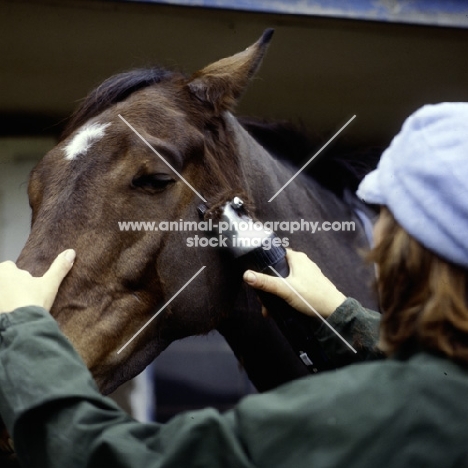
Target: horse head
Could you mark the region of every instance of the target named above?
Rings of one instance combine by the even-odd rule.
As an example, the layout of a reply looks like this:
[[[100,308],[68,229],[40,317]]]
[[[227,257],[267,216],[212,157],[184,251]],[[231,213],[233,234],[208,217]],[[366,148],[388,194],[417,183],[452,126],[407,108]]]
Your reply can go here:
[[[221,280],[222,262],[214,249],[194,249],[187,245],[185,232],[164,230],[124,230],[121,224],[129,221],[160,222],[198,221],[196,208],[201,197],[211,201],[229,189],[242,189],[234,139],[226,124],[226,116],[233,108],[257,70],[273,33],[268,29],[257,42],[242,52],[211,64],[189,77],[180,73],[157,69],[137,70],[111,77],[91,93],[71,119],[62,139],[31,172],[28,190],[32,214],[31,232],[17,264],[35,275],[42,275],[55,256],[66,247],[77,250],[76,264],[63,283],[51,312],[62,330],[80,353],[103,393],[109,393],[122,383],[136,375],[173,340],[189,335],[206,333],[216,327],[223,314],[227,314],[234,294],[229,274],[224,272]],[[128,342],[200,267],[208,264],[211,268],[203,271],[134,341]],[[127,342],[125,350],[117,352]]]

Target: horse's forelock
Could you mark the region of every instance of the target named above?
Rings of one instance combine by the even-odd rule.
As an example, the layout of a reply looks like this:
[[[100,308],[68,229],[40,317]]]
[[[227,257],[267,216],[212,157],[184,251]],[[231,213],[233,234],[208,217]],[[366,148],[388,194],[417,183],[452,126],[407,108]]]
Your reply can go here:
[[[136,69],[118,74],[111,77],[106,80],[91,92],[84,100],[81,105],[74,113],[71,117],[61,137],[62,141],[89,120],[98,115],[113,105],[126,99],[135,92],[141,89],[172,79],[177,73],[160,67],[158,67]]]

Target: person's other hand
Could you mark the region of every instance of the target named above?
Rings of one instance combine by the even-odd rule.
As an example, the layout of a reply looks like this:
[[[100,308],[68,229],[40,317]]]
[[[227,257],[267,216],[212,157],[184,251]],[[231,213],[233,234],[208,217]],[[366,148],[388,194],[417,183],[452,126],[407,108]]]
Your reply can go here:
[[[59,286],[72,267],[76,255],[74,250],[70,249],[65,251],[58,255],[51,265],[46,273],[41,277],[32,277],[29,272],[20,269],[11,261],[0,263],[0,313],[10,312],[20,307],[30,306],[35,305],[50,310],[57,294]]]
[[[282,298],[294,308],[303,313],[316,318],[316,313],[311,309],[313,308],[323,317],[328,317],[343,303],[346,298],[335,286],[321,271],[319,267],[304,253],[287,249],[287,258],[290,269],[290,274],[285,280],[249,270],[244,273],[244,281],[252,287],[277,295]],[[293,288],[291,289],[288,284]]]

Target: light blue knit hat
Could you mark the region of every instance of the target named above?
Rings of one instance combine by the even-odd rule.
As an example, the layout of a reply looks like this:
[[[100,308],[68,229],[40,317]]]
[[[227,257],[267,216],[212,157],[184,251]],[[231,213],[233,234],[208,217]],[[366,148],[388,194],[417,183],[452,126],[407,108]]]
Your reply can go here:
[[[427,105],[418,110],[405,121],[400,131],[383,154],[377,168],[366,176],[361,183],[357,192],[358,197],[368,203],[386,205],[403,228],[423,245],[443,258],[468,269],[468,103],[442,103],[433,105]]]

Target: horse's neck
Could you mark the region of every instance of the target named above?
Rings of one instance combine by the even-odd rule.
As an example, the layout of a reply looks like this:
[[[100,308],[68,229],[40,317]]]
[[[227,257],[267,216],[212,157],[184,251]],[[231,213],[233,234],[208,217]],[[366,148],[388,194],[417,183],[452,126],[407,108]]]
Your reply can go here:
[[[248,134],[232,116],[230,121],[237,139],[238,151],[245,189],[254,203],[256,214],[261,221],[278,222],[285,221],[286,233],[283,229],[282,224],[278,223],[277,235],[287,239],[291,248],[305,252],[321,267],[323,271],[344,293],[360,300],[368,307],[377,307],[373,293],[369,293],[370,288],[364,287],[365,281],[373,276],[371,268],[365,267],[359,250],[369,247],[364,228],[353,206],[343,199],[325,188],[312,178],[301,173],[296,177],[297,168],[275,159]],[[292,233],[292,222],[301,230]],[[356,271],[364,273],[362,279],[356,276]]]
[[[322,187],[314,181],[301,175],[295,179],[297,169],[275,158],[256,142],[231,114],[226,117],[233,133],[236,137],[236,144],[238,152],[239,164],[244,192],[245,190],[265,221],[265,216],[270,215],[282,220],[292,216],[297,219],[300,214],[304,214],[304,206],[308,207],[306,215],[320,217]],[[278,193],[278,200],[268,201]],[[285,186],[294,176],[292,183]],[[273,221],[277,219],[267,219]]]
[[[295,221],[304,218],[309,221],[353,220],[354,213],[346,203],[314,181],[300,175],[273,200],[269,201],[295,174],[295,168],[287,166],[273,158],[243,129],[234,117],[228,114],[227,121],[236,137],[237,151],[240,163],[243,188],[255,205],[256,213],[262,221]],[[250,378],[259,390],[263,391],[308,373],[305,367],[299,360],[273,321],[264,319],[261,315],[258,302],[251,291],[243,288],[233,313],[219,328],[238,358],[244,365]],[[357,232],[344,232],[320,233],[302,232],[293,235],[285,234],[293,240],[292,247],[306,252],[317,262],[324,272],[346,295],[355,297],[368,307],[377,307],[376,300],[368,285],[372,276],[372,269],[366,269],[358,252],[359,248],[365,247],[365,236],[361,227],[356,220]]]
[[[259,302],[254,292],[244,286],[232,313],[218,329],[224,336],[254,384],[259,391],[265,391],[296,378],[308,375],[307,369],[297,357],[289,344],[272,319],[266,319],[262,316]],[[263,221],[274,221],[286,219],[287,215],[295,215],[286,207],[292,203],[289,195],[283,198],[282,203],[268,204],[268,200],[295,174],[293,170],[282,165],[253,140],[251,136],[242,128],[235,118],[229,115],[227,120],[231,126],[232,134],[236,135],[237,155],[239,159],[240,174],[243,184],[242,188],[247,194],[255,206],[255,211]],[[310,198],[309,190],[301,190],[301,195]]]

